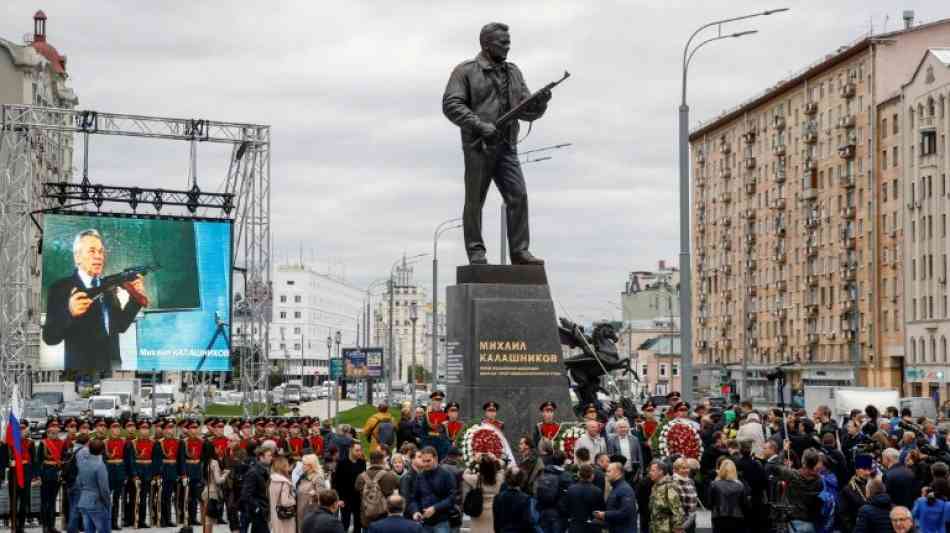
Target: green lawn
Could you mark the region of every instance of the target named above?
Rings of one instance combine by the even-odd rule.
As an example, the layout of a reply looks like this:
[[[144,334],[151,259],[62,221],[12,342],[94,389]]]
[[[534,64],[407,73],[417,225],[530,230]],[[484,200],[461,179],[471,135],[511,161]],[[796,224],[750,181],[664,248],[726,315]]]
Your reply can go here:
[[[334,418],[334,425],[344,424],[348,424],[360,431],[368,418],[377,411],[375,406],[368,404],[362,404],[348,410],[342,411]],[[390,408],[390,413],[393,418],[394,424],[398,424],[401,415],[400,411]],[[366,448],[368,445],[368,437],[360,434],[360,439]]]
[[[209,404],[205,411],[205,416],[226,417],[240,417],[244,415],[243,405]],[[254,404],[251,408],[251,412],[264,411],[263,406],[259,404]],[[278,414],[281,415],[287,414],[288,410],[285,406],[278,406]]]

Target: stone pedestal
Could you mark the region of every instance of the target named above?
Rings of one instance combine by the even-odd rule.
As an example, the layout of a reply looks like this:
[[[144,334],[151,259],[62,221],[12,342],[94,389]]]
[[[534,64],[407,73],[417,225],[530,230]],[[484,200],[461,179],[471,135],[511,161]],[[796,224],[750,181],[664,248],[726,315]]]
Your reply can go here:
[[[514,449],[520,435],[531,435],[532,429],[539,417],[538,406],[546,400],[556,401],[560,415],[571,412],[569,396],[569,381],[565,374],[554,306],[543,266],[470,266],[458,267],[457,284],[447,287],[447,400],[461,403],[461,415],[464,420],[480,420],[484,401],[493,400],[500,404],[498,418],[505,422],[505,433]]]

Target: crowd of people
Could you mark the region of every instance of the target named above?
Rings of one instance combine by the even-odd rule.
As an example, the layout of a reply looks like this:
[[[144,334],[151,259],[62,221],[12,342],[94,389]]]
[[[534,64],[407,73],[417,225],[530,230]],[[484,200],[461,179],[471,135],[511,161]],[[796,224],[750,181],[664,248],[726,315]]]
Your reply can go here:
[[[361,428],[305,417],[191,421],[50,421],[41,440],[32,442],[25,426],[20,447],[25,483],[20,487],[13,459],[13,442],[0,447],[10,493],[10,528],[21,533],[28,520],[37,519],[45,532],[107,532],[125,527],[201,527],[207,532],[220,523],[236,533],[373,533],[456,533],[465,523],[472,533],[677,533],[695,531],[700,510],[708,508],[714,531],[759,533],[781,529],[798,533],[869,532],[945,532],[950,519],[950,456],[947,437],[932,421],[888,407],[882,412],[872,405],[839,421],[824,405],[810,415],[800,410],[756,410],[747,402],[718,410],[707,404],[691,406],[672,393],[665,413],[648,401],[635,414],[618,407],[608,414],[591,405],[584,410],[583,435],[567,443],[553,402],[543,402],[532,434],[518,437],[510,453],[462,452],[461,436],[469,425],[459,420],[459,406],[435,391],[427,408],[405,405],[397,420],[383,402]],[[702,444],[701,453],[678,455],[656,444],[662,429],[673,422],[693,427]],[[495,402],[486,402],[480,424],[505,431]],[[32,517],[29,506],[29,486],[39,484],[41,496],[40,513]]]

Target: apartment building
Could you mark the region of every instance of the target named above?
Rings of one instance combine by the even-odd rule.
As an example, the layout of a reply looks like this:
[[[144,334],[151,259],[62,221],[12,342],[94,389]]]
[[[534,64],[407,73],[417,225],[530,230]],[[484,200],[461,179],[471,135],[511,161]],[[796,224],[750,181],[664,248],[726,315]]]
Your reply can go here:
[[[950,42],[950,19],[915,25],[911,17],[903,30],[864,37],[825,57],[754,98],[696,128],[690,135],[693,178],[694,358],[700,388],[710,387],[726,371],[745,396],[766,402],[775,396],[765,374],[779,364],[786,364],[793,390],[807,384],[898,386],[904,357],[900,261],[900,211],[892,190],[885,201],[883,186],[901,178],[900,170],[881,166],[876,153],[895,141],[880,143],[879,126],[892,110],[887,103],[911,75],[922,54],[936,43]],[[889,327],[884,331],[882,320],[887,315]]]
[[[947,179],[950,172],[950,160],[947,156],[947,134],[950,129],[950,115],[947,111],[950,97],[950,48],[938,48],[925,52],[913,74],[893,101],[893,108],[890,143],[881,142],[880,157],[882,167],[888,162],[890,167],[901,173],[904,179],[900,185],[903,201],[897,208],[899,212],[905,210],[903,240],[903,265],[905,269],[903,309],[906,320],[906,363],[904,371],[904,395],[928,396],[942,403],[950,399],[950,366],[947,343],[950,336],[950,313],[948,309],[947,282],[948,271],[947,262],[948,247],[947,220],[950,204]]]

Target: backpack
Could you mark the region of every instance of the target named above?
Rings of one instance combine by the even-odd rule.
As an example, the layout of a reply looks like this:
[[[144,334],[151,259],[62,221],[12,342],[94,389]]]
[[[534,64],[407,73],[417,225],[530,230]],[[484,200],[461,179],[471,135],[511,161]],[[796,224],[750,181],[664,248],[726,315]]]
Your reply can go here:
[[[561,495],[560,486],[560,477],[557,473],[547,472],[543,472],[535,484],[535,496],[537,500],[539,508],[544,509],[555,508]]]
[[[390,420],[382,420],[376,427],[375,433],[377,442],[391,449],[395,441],[395,428]]]
[[[832,531],[836,507],[837,498],[835,488],[822,477],[822,488],[816,497],[815,512],[815,519],[814,521],[816,528],[819,532],[828,531]]]
[[[75,452],[69,454],[69,456],[62,468],[62,472],[61,481],[68,487],[73,487],[73,486],[78,478],[78,466]]]
[[[387,513],[386,500],[377,479],[386,473],[381,469],[375,478],[371,476],[369,472],[364,472],[365,480],[361,494],[361,520],[363,527],[369,528],[370,523],[386,515]]]

